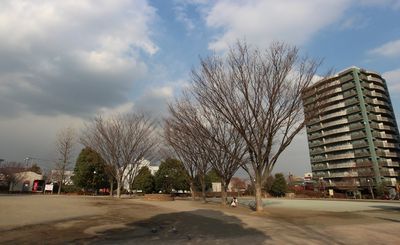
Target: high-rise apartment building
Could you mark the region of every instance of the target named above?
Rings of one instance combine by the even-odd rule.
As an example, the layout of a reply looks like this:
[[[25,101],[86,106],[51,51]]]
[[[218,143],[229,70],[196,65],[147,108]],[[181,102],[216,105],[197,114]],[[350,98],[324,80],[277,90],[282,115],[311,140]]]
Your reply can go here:
[[[394,187],[399,181],[400,143],[399,134],[391,101],[385,80],[377,73],[354,67],[351,67],[334,76],[322,80],[314,84],[303,93],[303,101],[305,113],[307,118],[307,132],[313,176],[323,181],[326,187],[330,187],[339,190],[367,190],[372,187],[376,187],[382,184]]]

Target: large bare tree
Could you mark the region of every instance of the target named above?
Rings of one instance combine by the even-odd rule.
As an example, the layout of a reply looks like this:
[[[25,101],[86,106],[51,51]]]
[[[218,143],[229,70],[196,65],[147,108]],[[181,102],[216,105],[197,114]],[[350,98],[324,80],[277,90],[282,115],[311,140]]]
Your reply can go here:
[[[151,157],[157,144],[155,132],[155,123],[148,115],[141,113],[132,113],[124,115],[118,115],[105,119],[100,116],[95,118],[86,127],[81,138],[82,144],[93,149],[99,153],[109,167],[109,174],[115,178],[117,183],[117,196],[121,197],[121,189],[127,175],[129,175],[129,171],[139,164],[141,160]]]
[[[250,48],[246,43],[238,42],[229,52],[225,59],[214,55],[202,60],[200,68],[192,72],[193,90],[194,97],[201,105],[218,114],[233,126],[245,142],[246,148],[246,165],[243,166],[253,182],[256,192],[256,210],[260,212],[263,208],[262,201],[262,187],[281,154],[305,125],[301,96],[303,92],[310,84],[316,72],[319,62],[298,56],[298,49],[282,43],[274,43],[264,51],[254,48]]]
[[[55,179],[57,179],[58,185],[58,194],[61,195],[61,190],[66,178],[66,173],[65,175],[67,169],[71,163],[71,158],[73,154],[75,143],[76,145],[76,133],[74,129],[70,127],[68,127],[60,130],[57,135],[55,144],[57,153],[58,155],[58,159],[56,163]]]

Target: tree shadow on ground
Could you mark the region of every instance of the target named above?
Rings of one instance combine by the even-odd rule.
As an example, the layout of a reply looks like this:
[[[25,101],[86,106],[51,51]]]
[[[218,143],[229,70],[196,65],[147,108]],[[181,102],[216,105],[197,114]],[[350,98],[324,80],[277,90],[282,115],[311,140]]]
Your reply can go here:
[[[380,205],[377,205],[373,206],[370,207],[377,208],[387,211],[395,211],[400,212],[400,206],[392,206]]]
[[[229,216],[220,211],[200,209],[194,211],[163,214],[157,215],[149,219],[127,224],[125,228],[110,230],[99,234],[95,237],[79,241],[77,242],[101,244],[242,244],[246,241],[256,245],[262,243],[271,238],[260,231],[252,228],[246,228],[244,223],[234,216]]]

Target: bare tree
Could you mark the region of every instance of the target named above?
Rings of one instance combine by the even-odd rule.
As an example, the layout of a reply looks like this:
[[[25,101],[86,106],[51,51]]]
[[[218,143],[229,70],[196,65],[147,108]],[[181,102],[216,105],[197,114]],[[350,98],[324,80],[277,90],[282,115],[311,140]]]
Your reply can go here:
[[[58,161],[56,163],[56,177],[58,184],[58,194],[61,195],[61,190],[66,178],[66,174],[65,174],[67,169],[71,163],[71,159],[74,149],[76,142],[76,133],[74,129],[70,127],[62,129],[58,132],[55,144],[57,153],[59,157]]]
[[[3,163],[0,167],[0,175],[3,180],[7,186],[8,190],[13,190],[14,185],[22,180],[23,175],[19,174],[21,172],[25,171],[24,164],[15,162],[6,162],[8,163]]]
[[[197,128],[202,132],[198,133],[202,136],[199,138],[206,149],[209,161],[215,171],[221,180],[221,204],[226,205],[227,203],[227,194],[228,186],[233,176],[242,165],[245,157],[246,151],[245,143],[240,135],[234,127],[218,114],[207,110],[207,108],[202,107],[203,116],[201,121]]]
[[[208,164],[208,160],[205,154],[205,149],[199,146],[197,139],[195,138],[193,125],[187,123],[181,120],[186,120],[177,113],[174,117],[171,117],[165,120],[165,138],[168,143],[174,150],[176,154],[184,166],[188,174],[191,194],[194,201],[195,197],[195,179],[197,175],[200,179],[202,190],[202,198],[205,203],[206,198],[205,189],[206,189],[205,176],[209,169],[210,165]],[[174,109],[171,107],[172,111]]]
[[[109,174],[114,177],[117,183],[117,196],[121,197],[121,189],[126,177],[129,173],[130,169],[134,169],[143,159],[150,158],[154,150],[157,145],[157,141],[154,133],[155,127],[154,121],[146,115],[141,113],[132,113],[130,114],[114,116],[108,119],[104,119],[100,116],[95,118],[91,123],[87,125],[81,138],[82,144],[95,150],[105,160]]]
[[[186,168],[191,173],[193,179],[196,174],[199,175],[202,188],[203,197],[205,200],[205,184],[204,177],[211,166],[216,172],[221,179],[222,204],[227,204],[227,187],[232,177],[241,165],[243,157],[245,153],[245,145],[242,139],[235,129],[222,118],[212,112],[190,100],[187,94],[184,98],[174,104],[169,106],[170,116],[166,123],[169,129],[166,133],[167,140],[180,157],[182,161],[186,162]]]
[[[299,57],[297,48],[280,43],[273,44],[265,51],[250,48],[244,43],[238,42],[236,46],[231,49],[225,60],[215,55],[201,60],[201,68],[192,72],[193,94],[199,104],[218,114],[235,128],[246,144],[246,155],[247,161],[244,167],[255,187],[256,210],[260,212],[263,208],[262,201],[262,187],[277,161],[280,155],[292,141],[294,137],[305,126],[301,96],[303,92],[310,84],[320,63],[313,60]]]

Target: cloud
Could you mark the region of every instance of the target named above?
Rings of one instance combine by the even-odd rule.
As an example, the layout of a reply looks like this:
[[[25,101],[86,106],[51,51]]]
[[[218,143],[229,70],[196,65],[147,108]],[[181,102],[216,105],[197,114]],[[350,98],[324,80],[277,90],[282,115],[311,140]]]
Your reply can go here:
[[[391,9],[398,10],[400,9],[400,0],[364,0],[362,1],[356,1],[360,4],[366,6],[371,6],[386,7],[390,7]]]
[[[214,40],[209,44],[209,48],[218,51],[222,51],[226,49],[228,45],[237,40],[245,38],[248,42],[261,46],[265,46],[274,41],[285,41],[297,45],[302,45],[312,37],[317,32],[323,28],[338,21],[349,6],[351,2],[347,0],[328,1],[312,0],[303,1],[291,0],[284,1],[276,0],[262,1],[264,0],[240,1],[221,0],[217,2],[211,7],[206,16],[206,22],[208,26],[222,31],[222,34],[215,36]]]
[[[86,116],[90,115],[102,108],[113,108],[126,103],[133,84],[146,76],[147,72],[147,64],[142,61],[142,55],[151,56],[157,52],[158,48],[152,40],[151,25],[156,15],[156,11],[144,0],[130,1],[126,0],[116,1],[101,0],[97,1],[84,0],[80,1],[67,0],[63,1],[42,0],[34,1],[25,0],[17,1],[3,1],[0,10],[0,78],[0,114],[3,119],[12,116],[18,116],[28,113],[40,115],[64,115]]]
[[[391,93],[400,94],[400,67],[399,69],[388,71],[382,74],[382,75],[385,79],[388,85],[389,89],[389,90]]]
[[[380,46],[369,51],[368,53],[372,55],[377,55],[392,58],[396,57],[400,57],[400,39],[392,41],[391,41],[384,44]]]

